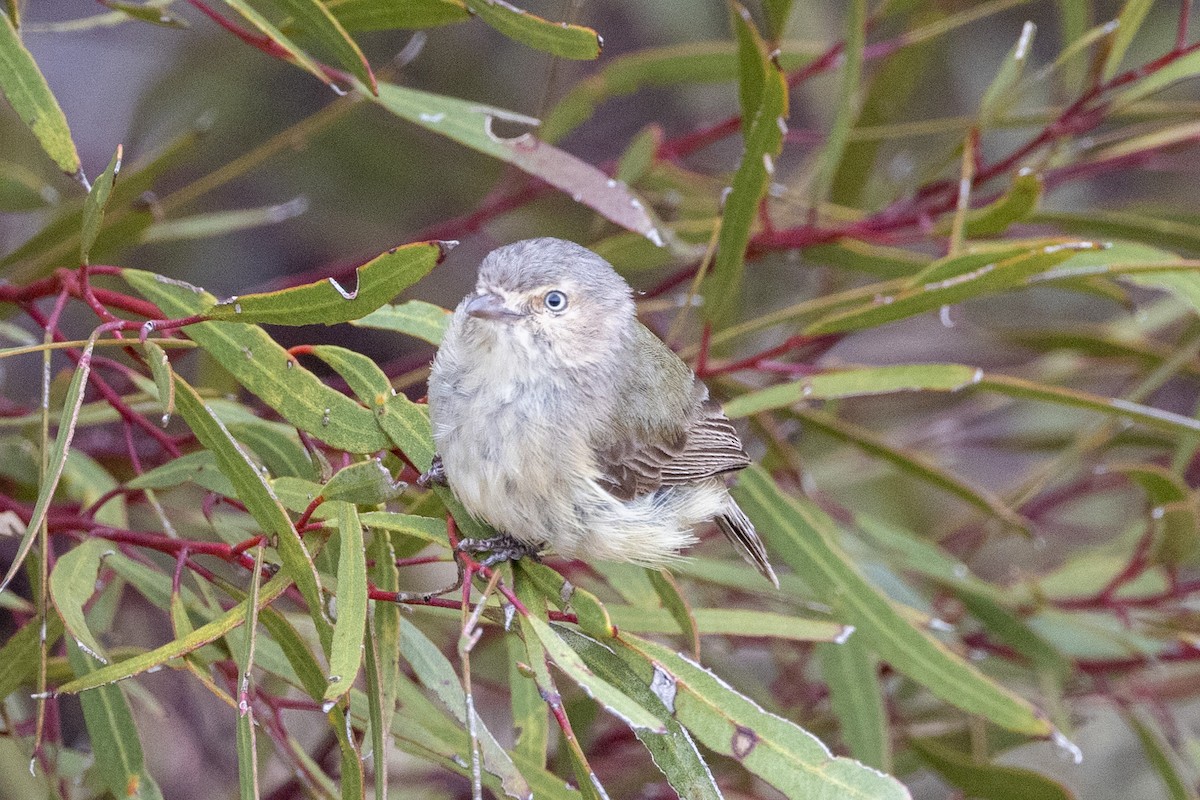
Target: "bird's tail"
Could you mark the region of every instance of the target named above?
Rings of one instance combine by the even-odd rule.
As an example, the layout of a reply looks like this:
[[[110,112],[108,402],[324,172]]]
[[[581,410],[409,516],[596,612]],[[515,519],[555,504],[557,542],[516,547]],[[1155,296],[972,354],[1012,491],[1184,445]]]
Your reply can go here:
[[[752,523],[735,501],[730,498],[728,505],[715,519],[718,526],[746,561],[752,565],[778,589],[779,581],[768,559],[765,548]]]

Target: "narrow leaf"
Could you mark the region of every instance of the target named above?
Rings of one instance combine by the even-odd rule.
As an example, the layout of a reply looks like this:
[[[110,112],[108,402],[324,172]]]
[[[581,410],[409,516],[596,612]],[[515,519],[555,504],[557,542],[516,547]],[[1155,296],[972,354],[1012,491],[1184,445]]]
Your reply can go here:
[[[897,780],[847,758],[835,757],[819,739],[788,720],[768,712],[707,669],[664,646],[628,634],[617,641],[625,650],[626,660],[643,681],[649,681],[677,719],[707,748],[738,761],[743,767],[794,800],[819,797],[846,800],[909,800],[909,794]]]
[[[389,448],[389,441],[375,423],[373,413],[353,400],[325,385],[314,374],[300,366],[286,351],[257,326],[205,321],[183,329],[241,383],[292,424],[336,448],[355,453],[369,453]],[[203,290],[150,273],[126,269],[122,275],[139,293],[159,306],[170,317],[183,317],[205,312],[214,305],[215,298]]]
[[[173,373],[166,352],[152,340],[148,339],[142,343],[145,354],[145,359],[154,379],[163,413],[162,419],[164,426],[174,412],[175,396]]]
[[[12,20],[6,13],[0,16],[0,88],[21,119],[32,131],[44,150],[63,172],[73,176],[81,174],[80,160],[74,144],[66,118],[29,51],[23,45]]]
[[[818,645],[818,653],[823,677],[829,690],[831,708],[840,725],[842,739],[849,748],[851,755],[860,762],[886,772],[892,772],[892,760],[890,746],[890,725],[884,702],[883,688],[879,679],[877,658],[867,647],[863,638],[851,635],[840,643]]]
[[[564,58],[576,60],[591,60],[599,57],[603,44],[602,39],[593,29],[565,22],[557,23],[546,20],[514,6],[503,0],[466,0],[467,8],[487,24],[508,37],[529,47]]]
[[[987,128],[993,127],[998,119],[1004,116],[1018,99],[1017,90],[1032,52],[1032,45],[1036,30],[1036,24],[1026,20],[1016,43],[1009,52],[1003,64],[984,94],[980,104],[979,120],[982,127]]]
[[[386,305],[356,320],[350,321],[353,326],[393,331],[418,338],[439,346],[450,321],[450,312],[438,306],[418,300],[415,300],[396,305]]]
[[[554,663],[605,709],[634,729],[647,729],[656,733],[665,733],[665,723],[650,711],[591,671],[575,651],[571,649],[547,622],[535,616],[524,617]]]
[[[407,485],[402,482],[396,481],[386,467],[377,459],[372,458],[343,468],[336,473],[322,489],[321,496],[327,501],[343,501],[358,505],[378,505],[396,498]]]
[[[385,83],[381,85],[377,102],[393,114],[485,154],[511,164],[559,189],[620,227],[639,233],[656,242],[661,241],[661,235],[639,198],[622,185],[594,166],[527,133],[511,138],[496,135],[492,127],[497,120],[527,125],[537,124],[536,120],[506,111],[463,100]]]
[[[320,65],[277,28],[269,19],[254,8],[245,0],[223,0],[226,4],[235,10],[260,33],[287,53],[292,61],[327,85],[333,85],[333,80]]]
[[[284,573],[294,582],[309,606],[309,612],[324,643],[328,643],[329,625],[325,618],[319,577],[308,549],[266,479],[232,437],[228,430],[204,403],[191,385],[177,377],[177,404],[181,415],[201,443],[215,455],[220,470],[233,484],[241,501],[263,531],[274,537],[284,566]]]
[[[89,628],[84,615],[84,606],[96,591],[96,582],[103,557],[114,550],[114,545],[104,539],[89,538],[60,557],[51,572],[49,584],[50,596],[68,632],[88,655],[102,663],[108,662],[103,649]]]
[[[740,294],[746,249],[760,203],[765,196],[774,171],[774,160],[781,151],[788,113],[788,98],[786,81],[778,65],[769,55],[764,44],[750,23],[746,9],[735,4],[731,15],[739,35],[739,49],[756,59],[758,72],[743,72],[743,85],[754,75],[762,82],[752,118],[744,119],[745,143],[744,151],[729,194],[725,200],[713,271],[702,284],[705,318],[716,324],[727,319],[735,307]]]
[[[371,408],[382,408],[389,398],[396,394],[386,374],[367,356],[345,348],[331,345],[317,345],[310,348],[311,354],[325,362],[344,379],[361,403]]]
[[[212,320],[289,325],[323,324],[330,325],[359,318],[375,310],[428,273],[434,266],[442,261],[452,244],[439,242],[423,242],[397,247],[357,268],[354,287],[344,287],[332,278],[313,283],[272,292],[231,298],[207,309],[206,316]]]
[[[933,739],[913,738],[910,743],[916,753],[950,783],[962,789],[968,796],[989,800],[1008,800],[1015,797],[1031,800],[1074,800],[1074,794],[1064,786],[1049,778],[1027,769],[974,760],[970,754],[957,751]]]
[[[318,42],[328,48],[342,65],[362,82],[377,91],[375,79],[368,62],[358,45],[349,35],[333,14],[319,0],[274,0],[280,9],[293,16],[297,24]]]
[[[83,209],[82,231],[80,241],[80,262],[88,265],[90,251],[98,236],[104,213],[113,189],[114,183],[121,166],[123,148],[119,145],[106,169],[94,182],[85,201]]]
[[[744,471],[734,491],[737,499],[773,548],[802,577],[809,581],[820,596],[836,599],[839,609],[856,629],[854,635],[863,637],[870,648],[891,665],[944,700],[966,711],[985,717],[1001,727],[1035,736],[1048,736],[1054,730],[1044,716],[1026,701],[983,675],[973,666],[924,631],[912,626],[894,603],[869,583],[836,544],[835,523],[810,505],[782,493],[768,474],[755,466]]]
[[[330,0],[325,4],[346,30],[365,31],[400,29],[419,29],[469,20],[470,14],[462,0],[406,0],[402,4],[392,0]]]
[[[115,797],[142,800],[161,800],[163,794],[145,767],[143,751],[136,724],[120,686],[102,686],[82,695],[80,699],[90,742],[98,772],[109,792]],[[79,679],[90,675],[98,663],[68,639],[67,654],[73,671]]]
[[[358,673],[362,657],[364,637],[366,630],[368,595],[367,567],[362,525],[355,508],[351,503],[338,502],[337,507],[337,526],[339,538],[337,576],[337,610],[330,651],[328,681],[323,697],[326,702],[339,699],[351,688]]]
[[[1112,79],[1117,73],[1128,49],[1139,30],[1153,4],[1153,0],[1126,0],[1118,17],[1118,26],[1112,38],[1109,49],[1104,61],[1101,79],[1106,82]]]
[[[59,419],[58,432],[46,460],[47,467],[38,490],[38,494],[30,519],[8,569],[0,583],[0,592],[4,591],[17,573],[34,542],[38,531],[43,523],[64,470],[70,445],[73,438],[83,397],[83,390],[90,368],[95,339],[89,338],[74,372],[66,394],[63,411]]]

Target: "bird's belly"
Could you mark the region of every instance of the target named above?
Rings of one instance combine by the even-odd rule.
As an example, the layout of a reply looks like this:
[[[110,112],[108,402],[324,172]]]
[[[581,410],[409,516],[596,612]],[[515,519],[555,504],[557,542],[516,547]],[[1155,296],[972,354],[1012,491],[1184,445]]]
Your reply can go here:
[[[587,479],[586,472],[592,460],[580,438],[531,401],[518,395],[508,398],[494,395],[487,403],[464,399],[453,424],[435,425],[435,440],[452,490],[464,507],[475,517],[520,540],[536,544],[552,544],[555,529],[572,516],[573,484]]]

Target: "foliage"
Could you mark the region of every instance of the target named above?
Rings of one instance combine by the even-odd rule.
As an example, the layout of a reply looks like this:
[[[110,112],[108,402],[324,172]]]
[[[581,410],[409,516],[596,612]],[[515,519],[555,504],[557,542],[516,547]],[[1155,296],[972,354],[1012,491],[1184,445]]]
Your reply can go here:
[[[1197,796],[1196,742],[1184,721],[1200,661],[1190,603],[1200,591],[1196,482],[1200,237],[1194,210],[1111,188],[1151,166],[1170,176],[1193,156],[1200,129],[1176,85],[1200,72],[1200,44],[1189,41],[1188,9],[1130,0],[1107,22],[1086,2],[853,2],[832,44],[811,42],[809,4],[729,2],[725,37],[603,52],[597,29],[486,0],[104,1],[101,14],[37,26],[14,0],[0,14],[0,86],[29,147],[0,155],[0,210],[26,220],[31,234],[0,256],[0,366],[41,361],[33,391],[7,373],[0,428],[0,542],[3,546],[0,767],[33,759],[23,796],[163,797],[165,743],[152,711],[170,692],[152,673],[169,667],[221,717],[219,741],[241,797],[425,796],[906,798],[934,780],[972,797],[1070,798],[1082,772],[1026,763],[1040,748],[1080,755],[1072,741],[1098,706],[1112,706],[1151,778],[1173,799]],[[414,485],[434,455],[420,384],[447,317],[425,277],[491,225],[499,239],[554,231],[588,243],[639,286],[642,317],[683,354],[746,429],[756,461],[733,490],[784,570],[778,593],[715,541],[665,573],[616,564],[522,563],[491,568],[453,549],[459,538],[487,536],[447,491]],[[27,45],[31,28],[57,37],[146,24],[219,32],[267,75],[275,61],[341,95],[325,106],[297,91],[304,116],[288,129],[205,167],[192,129],[152,150],[121,146],[90,185],[66,115]],[[493,191],[445,184],[464,206],[371,259],[306,263],[309,275],[263,286],[253,262],[236,271],[241,295],[224,300],[191,283],[200,243],[267,232],[306,209],[305,201],[239,209],[219,192],[297,147],[338,154],[325,132],[372,111],[425,131],[396,154],[363,149],[355,157],[372,172],[433,159],[441,146],[499,179]],[[415,88],[406,77],[426,34],[414,34],[397,70],[372,57],[376,36],[416,29],[480,31],[486,25],[518,51],[595,62],[537,119],[468,97],[449,85]],[[617,98],[657,90],[679,96],[716,82],[729,111],[679,131],[646,102],[615,155],[573,155]],[[1006,39],[968,116],[939,116],[937,57],[979,27]],[[1060,42],[1038,50],[1034,23],[1010,28],[1011,8],[1056,18]],[[381,364],[348,345],[366,331],[410,355]],[[417,172],[399,214],[411,221],[439,186]],[[247,71],[220,87],[256,108],[272,103]],[[361,201],[350,183],[336,197],[347,208]],[[212,776],[202,797],[234,790]]]

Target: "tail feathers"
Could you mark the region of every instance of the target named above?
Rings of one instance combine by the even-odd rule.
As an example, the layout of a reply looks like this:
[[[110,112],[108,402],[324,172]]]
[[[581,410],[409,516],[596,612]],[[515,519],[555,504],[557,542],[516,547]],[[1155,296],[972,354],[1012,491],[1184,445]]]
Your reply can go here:
[[[736,503],[731,500],[726,508],[715,520],[718,526],[746,561],[752,565],[778,589],[779,581],[768,559],[765,548],[752,523]]]

